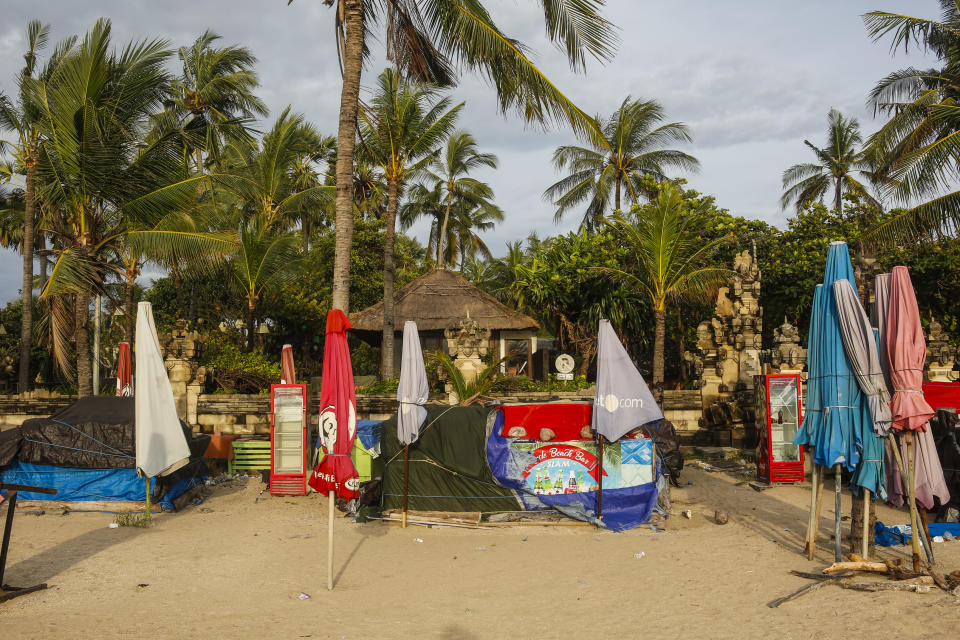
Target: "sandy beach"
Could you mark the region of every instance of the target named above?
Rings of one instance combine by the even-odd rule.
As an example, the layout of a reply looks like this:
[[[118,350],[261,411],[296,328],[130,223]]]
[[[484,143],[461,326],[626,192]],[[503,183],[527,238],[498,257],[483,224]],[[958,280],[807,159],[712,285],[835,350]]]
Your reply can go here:
[[[960,600],[935,589],[929,593],[861,593],[830,586],[771,610],[765,604],[808,583],[789,570],[819,571],[833,560],[827,536],[833,513],[825,506],[819,557],[812,563],[801,556],[809,487],[783,486],[757,492],[731,475],[687,468],[682,488],[673,490],[674,512],[660,532],[644,527],[621,535],[586,527],[526,527],[479,530],[354,523],[339,516],[336,522],[335,590],[325,590],[326,498],[316,495],[300,498],[267,497],[258,478],[218,484],[203,504],[156,517],[152,528],[108,527],[114,516],[104,513],[17,513],[6,581],[15,586],[47,581],[51,588],[0,605],[0,626],[4,638],[490,638],[674,637],[679,638],[955,638],[960,624]],[[948,571],[960,568],[960,540],[935,545],[939,564]],[[881,507],[879,518],[889,524],[907,521],[907,513]],[[715,509],[727,509],[731,521],[723,527],[712,523]],[[880,557],[906,557],[906,546],[879,550]]]

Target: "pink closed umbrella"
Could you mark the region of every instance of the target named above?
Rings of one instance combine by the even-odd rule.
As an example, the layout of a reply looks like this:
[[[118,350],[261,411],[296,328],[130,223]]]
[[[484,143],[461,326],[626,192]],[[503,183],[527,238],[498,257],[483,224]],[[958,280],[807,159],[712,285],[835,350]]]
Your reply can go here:
[[[893,392],[891,406],[893,428],[904,432],[903,451],[907,469],[907,487],[911,517],[914,571],[919,571],[919,516],[916,504],[918,497],[922,496],[924,506],[933,506],[933,495],[947,501],[949,495],[932,439],[926,427],[934,412],[922,395],[923,370],[926,353],[925,339],[922,332],[918,304],[907,267],[897,266],[891,271],[889,302],[885,340]],[[913,451],[914,431],[918,431],[917,452]]]
[[[328,589],[333,589],[333,539],[334,499],[335,495],[347,500],[359,497],[358,474],[350,456],[356,435],[355,389],[346,331],[352,327],[342,310],[334,309],[329,312],[327,318],[320,401],[320,435],[324,456],[312,473],[308,483],[315,491],[328,493],[329,514],[328,533]]]
[[[119,348],[117,370],[117,376],[116,395],[129,397],[133,395],[131,358],[130,345],[126,342],[121,342]]]
[[[284,344],[282,348],[281,357],[281,384],[296,384],[296,379],[294,365],[292,344]]]

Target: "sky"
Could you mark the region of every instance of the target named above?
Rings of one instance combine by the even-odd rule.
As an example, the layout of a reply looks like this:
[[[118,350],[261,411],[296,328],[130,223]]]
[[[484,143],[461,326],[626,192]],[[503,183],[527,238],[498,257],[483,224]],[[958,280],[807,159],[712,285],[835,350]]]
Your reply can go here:
[[[585,73],[572,73],[563,54],[545,38],[538,2],[509,0],[484,1],[502,31],[530,46],[537,66],[585,112],[609,116],[627,96],[660,101],[668,122],[683,122],[690,128],[693,142],[680,148],[700,159],[701,171],[686,176],[690,187],[716,197],[717,204],[737,215],[783,226],[788,214],[780,209],[781,175],[791,165],[814,160],[802,140],[825,144],[827,112],[833,107],[860,120],[865,137],[881,126],[865,102],[874,83],[896,69],[933,63],[919,53],[890,55],[889,41],[871,42],[860,15],[877,9],[932,18],[940,16],[937,0],[747,0],[667,2],[663,0],[608,0],[606,15],[619,29],[621,43],[615,58],[605,64],[590,62]],[[207,28],[221,34],[223,44],[242,44],[258,57],[259,93],[274,116],[290,104],[326,134],[336,134],[340,87],[333,30],[334,12],[319,0],[254,0],[156,1],[46,0],[34,3],[10,3],[0,26],[0,89],[9,94],[22,63],[27,22],[35,17],[52,26],[52,41],[88,30],[99,16],[111,19],[117,44],[140,38],[164,38],[175,48],[190,44]],[[573,230],[581,218],[573,211],[558,225],[553,222],[554,207],[542,198],[543,191],[562,176],[553,169],[550,156],[558,145],[579,143],[568,128],[558,124],[545,128],[528,125],[513,113],[499,113],[493,88],[479,77],[465,70],[452,98],[466,102],[459,125],[473,134],[482,150],[497,155],[499,168],[474,174],[491,185],[507,220],[483,237],[496,256],[505,253],[505,243],[535,232],[542,237]],[[23,262],[15,252],[0,249],[0,302],[18,297]],[[376,46],[362,78],[362,91],[369,91],[386,63],[381,46]],[[410,231],[425,244],[427,227],[422,223]]]

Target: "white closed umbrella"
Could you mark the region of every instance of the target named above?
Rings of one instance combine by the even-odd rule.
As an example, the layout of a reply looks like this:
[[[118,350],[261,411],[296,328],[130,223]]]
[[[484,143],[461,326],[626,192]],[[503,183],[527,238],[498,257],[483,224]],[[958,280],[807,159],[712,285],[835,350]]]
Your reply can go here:
[[[167,475],[188,464],[190,452],[188,444],[177,413],[174,398],[161,351],[150,302],[139,302],[137,312],[135,343],[136,376],[135,381],[135,426],[136,466],[138,473],[147,479],[147,511],[149,515],[150,503],[149,479],[158,476]]]
[[[400,376],[397,393],[398,406],[397,425],[398,440],[404,445],[404,479],[402,525],[406,527],[407,507],[407,488],[409,453],[409,445],[418,439],[420,429],[427,416],[427,410],[423,405],[428,401],[429,387],[416,322],[406,321],[404,326]]]

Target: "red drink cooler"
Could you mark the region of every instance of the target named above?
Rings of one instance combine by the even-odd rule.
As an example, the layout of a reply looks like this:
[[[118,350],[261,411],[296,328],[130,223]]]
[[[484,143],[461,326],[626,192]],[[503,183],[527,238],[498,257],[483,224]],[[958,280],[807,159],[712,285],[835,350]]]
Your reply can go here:
[[[770,484],[800,482],[804,481],[804,467],[803,448],[792,443],[802,421],[802,397],[800,376],[793,374],[770,374],[755,376],[756,423],[759,435],[757,458],[757,475],[760,480]]]
[[[271,388],[271,464],[270,491],[271,495],[306,495],[307,464],[307,386],[302,384],[273,384]]]

